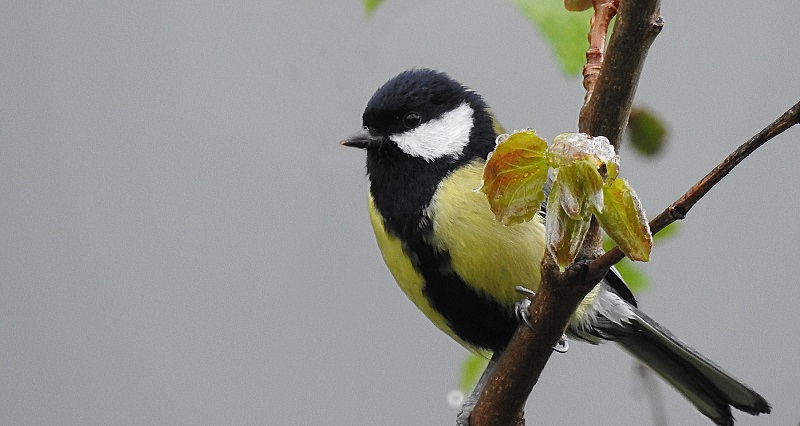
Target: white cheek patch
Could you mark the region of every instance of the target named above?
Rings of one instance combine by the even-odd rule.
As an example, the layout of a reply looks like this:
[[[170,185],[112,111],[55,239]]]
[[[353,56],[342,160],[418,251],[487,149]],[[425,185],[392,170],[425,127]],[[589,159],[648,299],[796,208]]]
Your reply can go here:
[[[429,161],[448,156],[456,158],[462,154],[464,147],[469,143],[469,137],[473,124],[473,110],[466,101],[454,109],[445,113],[441,117],[427,122],[407,132],[393,135],[389,137],[402,151],[409,155],[422,158]]]

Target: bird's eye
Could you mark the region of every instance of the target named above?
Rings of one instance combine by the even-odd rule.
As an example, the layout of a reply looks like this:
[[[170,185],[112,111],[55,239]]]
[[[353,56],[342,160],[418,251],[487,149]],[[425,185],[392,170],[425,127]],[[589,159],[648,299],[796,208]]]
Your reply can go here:
[[[403,118],[403,123],[407,129],[411,129],[415,128],[421,124],[422,118],[419,113],[415,112],[408,112]]]

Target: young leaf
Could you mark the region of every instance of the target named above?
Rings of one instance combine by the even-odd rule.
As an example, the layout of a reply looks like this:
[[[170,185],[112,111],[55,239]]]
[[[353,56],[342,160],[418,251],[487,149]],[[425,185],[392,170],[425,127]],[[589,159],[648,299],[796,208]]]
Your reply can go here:
[[[588,220],[594,210],[603,210],[603,179],[596,167],[589,161],[581,160],[555,169],[556,178],[561,184],[561,206],[570,218]]]
[[[587,161],[596,168],[603,166],[609,167],[611,162],[618,168],[619,158],[615,153],[614,149],[607,138],[602,136],[594,137],[584,133],[561,133],[555,137],[546,152],[547,158],[552,167],[556,168],[574,163],[578,161]]]
[[[547,249],[556,260],[559,267],[563,270],[567,266],[573,262],[582,244],[584,238],[589,228],[590,220],[586,219],[574,219],[569,216],[561,206],[561,197],[562,187],[557,179],[553,184],[548,200],[548,212],[546,216],[546,235]]]
[[[548,177],[548,165],[544,155],[547,144],[531,130],[512,133],[509,137],[498,137],[498,144],[485,165],[482,186],[478,189],[486,194],[492,211],[497,219],[506,225],[528,221],[538,212],[540,203],[544,198],[542,188]]]
[[[585,62],[585,53],[589,47],[587,36],[589,29],[589,20],[593,12],[589,11],[581,12],[568,12],[565,8],[564,0],[514,0],[514,2],[526,17],[535,25],[550,44],[565,74],[576,75],[580,73]]]
[[[617,178],[606,183],[603,188],[604,202],[604,208],[602,212],[594,212],[602,228],[630,259],[640,261],[648,261],[652,243],[652,238],[647,220],[638,198],[633,190],[625,179]]]

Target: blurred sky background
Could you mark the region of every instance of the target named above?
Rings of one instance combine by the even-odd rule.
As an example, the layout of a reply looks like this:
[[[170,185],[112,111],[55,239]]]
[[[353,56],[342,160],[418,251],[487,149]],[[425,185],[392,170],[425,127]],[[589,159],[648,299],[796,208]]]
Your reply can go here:
[[[389,0],[368,20],[359,1],[71,2],[5,1],[0,9],[0,424],[108,424],[453,425],[457,410],[448,406],[445,395],[456,386],[464,350],[431,325],[400,292],[382,261],[366,216],[364,152],[339,147],[339,140],[359,129],[362,109],[375,88],[403,69],[422,65],[445,71],[482,94],[508,129],[534,127],[545,138],[575,129],[583,92],[579,78],[565,77],[538,32],[509,1]],[[755,418],[737,411],[738,425],[788,425],[800,422],[800,335],[798,238],[800,128],[795,128],[758,150],[693,209],[676,237],[655,247],[651,262],[643,266],[653,285],[639,296],[644,311],[772,402],[773,415]],[[656,161],[643,159],[622,147],[622,173],[636,189],[651,217],[662,210],[735,148],[800,99],[799,8],[792,0],[707,2],[663,0],[664,29],[651,48],[636,101],[655,109],[673,132],[665,154]],[[612,344],[597,347],[574,343],[567,354],[553,356],[527,404],[529,424],[650,425],[651,411],[631,357]],[[670,425],[709,424],[667,385],[659,384]]]

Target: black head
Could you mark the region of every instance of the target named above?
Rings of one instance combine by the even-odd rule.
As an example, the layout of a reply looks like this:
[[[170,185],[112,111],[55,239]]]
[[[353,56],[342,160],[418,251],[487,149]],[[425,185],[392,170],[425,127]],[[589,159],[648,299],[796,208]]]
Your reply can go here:
[[[377,90],[368,103],[363,115],[363,130],[342,142],[342,145],[367,149],[367,171],[370,181],[370,190],[376,207],[383,217],[388,230],[408,242],[418,237],[425,224],[423,212],[430,202],[438,185],[450,172],[476,159],[485,159],[494,147],[496,136],[491,115],[481,97],[443,73],[427,69],[414,69],[402,73],[390,80]]]
[[[373,155],[394,157],[401,162],[405,156],[411,162],[442,163],[453,163],[477,157],[485,158],[494,146],[495,135],[487,105],[479,95],[443,73],[428,69],[413,69],[400,73],[378,89],[369,101],[363,115],[363,131],[347,140],[342,144],[366,149]]]

